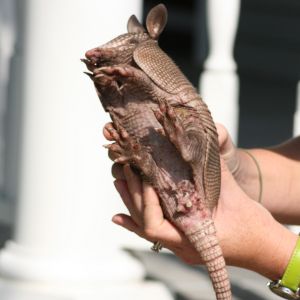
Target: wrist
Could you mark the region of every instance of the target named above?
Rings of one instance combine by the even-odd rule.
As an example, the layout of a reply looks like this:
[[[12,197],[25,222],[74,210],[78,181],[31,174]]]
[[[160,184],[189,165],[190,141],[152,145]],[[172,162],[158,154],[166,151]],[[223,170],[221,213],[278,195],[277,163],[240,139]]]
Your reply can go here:
[[[295,246],[298,237],[274,219],[270,212],[264,207],[251,199],[241,190],[233,179],[224,161],[222,159],[222,180],[221,193],[218,205],[214,211],[213,216],[217,230],[217,233],[227,264],[252,270],[272,280],[280,278],[284,272]]]
[[[229,217],[235,230],[226,230],[235,232],[235,239],[227,237],[225,246],[226,262],[230,265],[248,269],[256,272],[272,280],[280,278],[283,274],[296,244],[298,236],[276,221],[268,211],[264,207],[248,198],[239,202],[238,216],[236,211]]]
[[[296,245],[298,237],[297,235],[291,232],[285,227],[279,223],[267,212],[266,213],[270,216],[265,218],[265,221],[260,224],[259,229],[256,225],[256,230],[258,230],[255,243],[253,244],[254,248],[253,252],[250,253],[245,267],[254,271],[272,280],[276,280],[281,278],[287,266]]]
[[[296,245],[285,270],[283,276],[277,280],[269,281],[267,285],[274,294],[278,295],[283,298],[288,299],[300,299],[300,244],[300,240],[298,237]]]

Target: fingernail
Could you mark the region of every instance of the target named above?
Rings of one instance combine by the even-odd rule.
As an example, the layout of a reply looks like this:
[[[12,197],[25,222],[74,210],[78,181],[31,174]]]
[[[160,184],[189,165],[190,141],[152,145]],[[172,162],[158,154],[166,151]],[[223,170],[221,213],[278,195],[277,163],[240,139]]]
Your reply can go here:
[[[119,225],[118,222],[118,215],[114,215],[111,220],[113,223]]]

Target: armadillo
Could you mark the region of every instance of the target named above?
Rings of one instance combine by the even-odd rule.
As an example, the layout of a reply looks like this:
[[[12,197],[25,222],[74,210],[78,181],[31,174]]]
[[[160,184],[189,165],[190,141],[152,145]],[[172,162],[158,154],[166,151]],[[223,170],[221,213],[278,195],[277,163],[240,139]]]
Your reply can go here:
[[[129,19],[127,25],[128,33],[119,36],[105,44],[87,51],[83,60],[90,72],[86,72],[93,81],[103,107],[110,115],[119,137],[116,142],[121,150],[117,162],[128,163],[138,170],[143,179],[150,183],[158,194],[165,217],[184,233],[201,257],[206,266],[218,300],[232,299],[229,279],[222,251],[216,236],[216,231],[212,218],[212,210],[217,204],[220,192],[220,161],[217,131],[207,106],[201,99],[196,90],[176,65],[158,45],[158,38],[167,23],[167,9],[162,3],[149,10],[146,20],[146,29],[133,14]]]

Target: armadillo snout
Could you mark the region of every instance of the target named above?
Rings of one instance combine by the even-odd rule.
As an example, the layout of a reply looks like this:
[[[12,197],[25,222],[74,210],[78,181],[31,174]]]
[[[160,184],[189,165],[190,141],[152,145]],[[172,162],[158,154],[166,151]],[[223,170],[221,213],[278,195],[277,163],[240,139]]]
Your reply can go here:
[[[85,54],[86,58],[93,64],[98,67],[104,66],[108,66],[112,65],[117,64],[119,63],[119,59],[115,50],[110,48],[104,49],[100,47],[97,48],[94,48],[90,50],[88,50]]]
[[[101,52],[99,48],[93,48],[95,49],[88,50],[85,54],[86,58],[92,62],[93,63],[97,63],[97,62],[99,59],[101,55]]]

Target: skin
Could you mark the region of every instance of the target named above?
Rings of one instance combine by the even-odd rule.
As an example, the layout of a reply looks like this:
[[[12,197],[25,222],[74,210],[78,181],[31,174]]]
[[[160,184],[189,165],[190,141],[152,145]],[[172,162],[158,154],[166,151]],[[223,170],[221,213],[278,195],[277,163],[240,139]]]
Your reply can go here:
[[[259,185],[257,168],[250,156],[242,150],[235,148],[225,128],[218,125],[219,140],[221,155],[221,195],[217,206],[213,211],[213,217],[221,247],[227,264],[249,269],[274,280],[280,278],[284,272],[297,241],[297,236],[291,232],[279,222],[299,224],[300,208],[297,204],[300,186],[294,183],[300,180],[300,156],[295,149],[300,148],[300,139],[295,139],[271,149],[254,149],[250,151],[256,158],[259,163],[263,176],[263,198],[262,205],[252,200],[258,198]],[[158,198],[152,187],[143,181],[130,169],[129,165],[122,166],[115,163],[112,168],[112,173],[116,179],[114,183],[130,214],[118,214],[113,217],[112,221],[143,238],[152,242],[159,241],[183,260],[190,264],[202,264],[200,257],[182,233],[163,217]],[[110,129],[112,124],[107,124],[104,129],[104,136],[109,140],[115,140]],[[110,159],[115,160],[114,154],[109,153]]]

